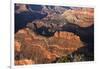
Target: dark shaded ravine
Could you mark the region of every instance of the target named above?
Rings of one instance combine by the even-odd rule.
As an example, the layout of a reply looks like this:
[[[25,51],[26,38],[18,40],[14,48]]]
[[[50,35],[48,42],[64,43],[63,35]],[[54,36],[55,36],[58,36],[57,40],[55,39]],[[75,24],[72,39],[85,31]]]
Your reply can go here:
[[[75,56],[78,55],[83,55],[83,57],[81,61],[93,61],[94,59],[94,25],[92,25],[89,27],[83,28],[78,26],[74,24],[67,24],[67,25],[63,27],[63,31],[73,32],[74,34],[78,35],[85,45],[86,46],[84,46],[80,48],[76,51],[66,56],[65,57],[71,62],[72,62],[76,59]],[[53,63],[59,62],[58,61],[64,58],[62,57],[61,58],[57,58],[54,62],[53,60]],[[72,59],[72,57],[73,57],[73,58]],[[65,61],[66,61],[66,60],[65,59]]]
[[[73,32],[75,34],[79,36],[80,36],[81,40],[84,42],[91,43],[92,42],[93,44],[94,40],[94,25],[92,25],[89,27],[79,27],[78,25],[72,24],[68,24],[63,27],[63,31]]]
[[[65,31],[67,31],[72,32],[80,37],[80,38],[85,44],[85,46],[81,48],[80,48],[76,51],[71,54],[84,54],[85,56],[84,60],[87,61],[93,61],[94,59],[94,24],[89,27],[83,28],[73,24],[69,24],[68,26],[67,24],[67,28],[65,25],[64,30]]]
[[[59,31],[64,31],[71,32],[79,36],[81,40],[85,43],[85,46],[81,48],[80,48],[75,52],[72,53],[80,53],[85,54],[86,58],[86,60],[94,60],[94,25],[92,25],[89,27],[84,27],[86,28],[80,27],[79,26],[75,24],[68,23],[61,28],[63,29]],[[35,13],[31,12],[27,11],[29,12],[15,13],[15,33],[19,30],[23,28],[26,28],[27,23],[31,22],[35,20],[39,20],[47,16],[47,14],[43,14],[35,12],[33,12]],[[44,26],[41,27],[36,29],[35,32],[38,34],[48,37],[53,36],[56,31],[52,32],[49,32],[48,29],[51,29]]]
[[[79,54],[84,54],[85,58],[83,59],[86,61],[93,61],[94,59],[94,25],[92,25],[89,27],[85,27],[85,28],[77,26],[79,25],[69,23],[68,24],[63,26],[62,28],[63,29],[58,32],[63,31],[65,31],[75,33],[73,34],[78,35],[85,45],[84,47],[80,48],[76,51],[72,53],[72,55]],[[53,36],[55,32],[49,32],[47,27],[43,27],[36,29],[36,32],[41,35],[44,36],[49,37]],[[45,32],[44,34],[42,33]]]
[[[27,24],[27,23],[32,22],[32,21],[41,19],[47,16],[46,12],[45,14],[43,14],[35,12],[34,13],[29,11],[28,12],[16,13],[15,14],[15,33],[20,29],[25,28]]]

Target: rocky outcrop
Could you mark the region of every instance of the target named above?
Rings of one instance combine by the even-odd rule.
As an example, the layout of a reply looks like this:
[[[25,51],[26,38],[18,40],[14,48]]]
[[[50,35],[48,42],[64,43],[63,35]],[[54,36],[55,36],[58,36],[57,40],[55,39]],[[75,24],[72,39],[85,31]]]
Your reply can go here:
[[[25,12],[29,11],[27,7],[27,5],[23,4],[16,4],[15,7],[16,11],[14,12],[18,13]]]
[[[94,22],[94,9],[92,8],[79,8],[81,9],[68,10],[67,10],[61,15],[70,23],[72,23],[80,26],[81,27],[87,27],[91,26]]]
[[[48,6],[34,5],[16,4],[15,7],[15,43],[14,47],[15,55],[15,64],[18,65],[38,64],[52,63],[57,61],[58,63],[61,59],[61,61],[68,61],[70,60],[70,62],[79,61],[83,61],[83,59],[87,59],[88,61],[91,57],[93,59],[93,49],[94,38],[93,34],[94,26],[94,13],[94,9],[92,8],[79,8],[73,7],[75,8],[67,7],[60,7]],[[83,56],[85,53],[86,57]],[[81,57],[82,59],[82,60],[80,59]],[[84,41],[84,45],[83,43]],[[88,54],[89,52],[89,56]],[[91,55],[92,53],[92,57]],[[88,57],[90,58],[87,58]],[[63,59],[64,57],[64,60]]]
[[[54,37],[59,38],[70,40],[73,40],[71,39],[75,40],[80,41],[80,37],[75,35],[74,33],[62,32],[56,32],[54,36]],[[72,37],[71,38],[71,36],[72,36]]]
[[[16,40],[15,43],[15,50],[16,52],[20,52],[21,44],[21,43]]]
[[[35,62],[29,59],[23,59],[21,60],[17,60],[15,61],[15,65],[22,65],[33,64]]]
[[[73,34],[74,33],[66,32],[59,32],[61,33],[57,32],[53,35],[55,36],[47,37],[46,37],[39,35],[27,28],[26,29],[22,29],[17,32],[15,36],[15,63],[16,65],[31,64],[31,63],[33,64],[48,63],[53,63],[51,62],[56,61],[56,59],[69,54],[70,53],[74,52],[75,51],[79,48],[84,46],[79,37]],[[27,58],[27,62],[26,60]]]

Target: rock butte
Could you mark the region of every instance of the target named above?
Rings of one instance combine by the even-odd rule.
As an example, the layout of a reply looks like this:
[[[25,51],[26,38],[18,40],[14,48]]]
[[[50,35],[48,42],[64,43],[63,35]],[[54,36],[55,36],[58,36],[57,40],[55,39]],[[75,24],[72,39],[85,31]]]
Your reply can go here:
[[[23,57],[19,57],[18,60],[15,60],[15,64],[18,65],[22,65],[26,64],[24,65],[31,64],[36,64],[47,63],[51,63],[56,60],[56,59],[68,54],[73,52],[77,50],[79,48],[84,46],[82,42],[79,37],[79,36],[76,35],[72,33],[68,32],[61,32],[59,33],[57,32],[54,34],[55,35],[48,38],[45,37],[40,35],[35,34],[35,32],[32,32],[30,29],[26,28],[24,29],[22,29],[18,31],[15,35],[15,58],[17,54],[17,56],[21,56]],[[20,52],[19,54],[16,52]],[[29,59],[31,60],[28,60]]]
[[[92,8],[88,9],[90,8],[85,8],[83,9],[82,9],[78,10],[80,9],[76,10],[78,9],[74,10],[67,10],[61,15],[70,23],[72,23],[80,26],[81,27],[87,27],[91,26],[94,22],[94,9]]]

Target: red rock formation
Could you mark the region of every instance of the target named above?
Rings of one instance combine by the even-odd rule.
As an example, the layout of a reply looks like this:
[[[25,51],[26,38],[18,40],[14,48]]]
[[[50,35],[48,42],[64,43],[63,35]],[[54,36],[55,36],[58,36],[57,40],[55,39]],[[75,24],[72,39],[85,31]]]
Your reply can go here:
[[[76,34],[69,32],[71,33],[67,32],[56,32],[54,36],[54,37],[59,38],[71,40],[76,40],[80,41],[80,37],[75,35]],[[71,36],[72,36],[72,37],[71,38]]]
[[[59,32],[61,33],[56,32],[55,35],[49,38],[47,38],[43,36],[35,34],[35,32],[33,32],[30,30],[26,28],[26,29],[19,30],[15,35],[15,50],[19,50],[18,51],[20,50],[20,54],[17,54],[17,55],[22,56],[18,59],[20,60],[15,60],[15,64],[18,65],[30,64],[34,64],[35,62],[35,64],[46,63],[50,63],[56,60],[56,58],[58,58],[68,54],[69,53],[71,53],[75,51],[79,48],[83,46],[83,44],[78,36],[74,35],[73,33],[67,32]],[[27,61],[23,59],[30,59],[32,60],[27,60]],[[17,53],[17,51],[14,52]],[[16,56],[16,55],[15,53],[15,58]],[[18,41],[20,42],[17,42]]]
[[[26,64],[30,65],[28,64],[34,64],[34,61],[33,61],[29,59],[24,59],[20,60],[16,60],[15,62],[15,65],[28,65]]]
[[[21,44],[21,43],[16,40],[15,43],[15,50],[16,52],[20,52]]]
[[[87,27],[91,26],[94,22],[94,9],[92,8],[80,8],[82,9],[78,9],[74,10],[76,9],[72,10],[66,10],[62,15],[68,22],[79,25],[81,27]]]

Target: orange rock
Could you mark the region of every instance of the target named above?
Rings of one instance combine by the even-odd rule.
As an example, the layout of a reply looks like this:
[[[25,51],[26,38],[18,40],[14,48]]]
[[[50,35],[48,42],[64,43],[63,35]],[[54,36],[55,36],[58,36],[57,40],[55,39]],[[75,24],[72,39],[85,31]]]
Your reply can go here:
[[[80,37],[76,35],[72,34],[74,33],[68,32],[58,32],[60,33],[56,32],[54,35],[54,37],[59,38],[70,40],[76,40],[80,41]]]
[[[35,62],[29,59],[24,59],[20,60],[17,60],[15,61],[15,65],[23,65],[34,64]]]
[[[94,22],[94,9],[92,8],[80,8],[82,9],[71,10],[67,10],[61,15],[70,23],[72,23],[80,26],[81,27],[87,27],[91,26]]]
[[[66,55],[69,53],[71,53],[75,51],[79,48],[83,46],[83,45],[79,37],[79,36],[72,34],[74,33],[66,32],[59,32],[59,33],[57,32],[54,34],[55,35],[49,38],[43,37],[45,36],[36,35],[35,32],[32,32],[28,29],[21,29],[23,30],[19,30],[15,35],[16,36],[15,39],[16,42],[15,45],[16,48],[14,48],[18,51],[20,51],[20,54],[18,52],[17,55],[21,56],[20,55],[23,55],[23,57],[20,57],[19,60],[15,60],[15,64],[23,65],[26,64],[31,64],[31,62],[31,61],[25,59],[29,59],[34,60],[33,64],[36,63],[34,64],[46,63],[50,63],[56,60],[56,58]],[[14,52],[16,53],[16,51]],[[30,63],[28,63],[29,61]],[[21,42],[18,42],[19,41]]]
[[[26,29],[22,29],[20,30],[15,34],[27,34],[27,33]]]
[[[16,41],[15,42],[15,50],[16,52],[20,52],[21,44],[20,42]]]

